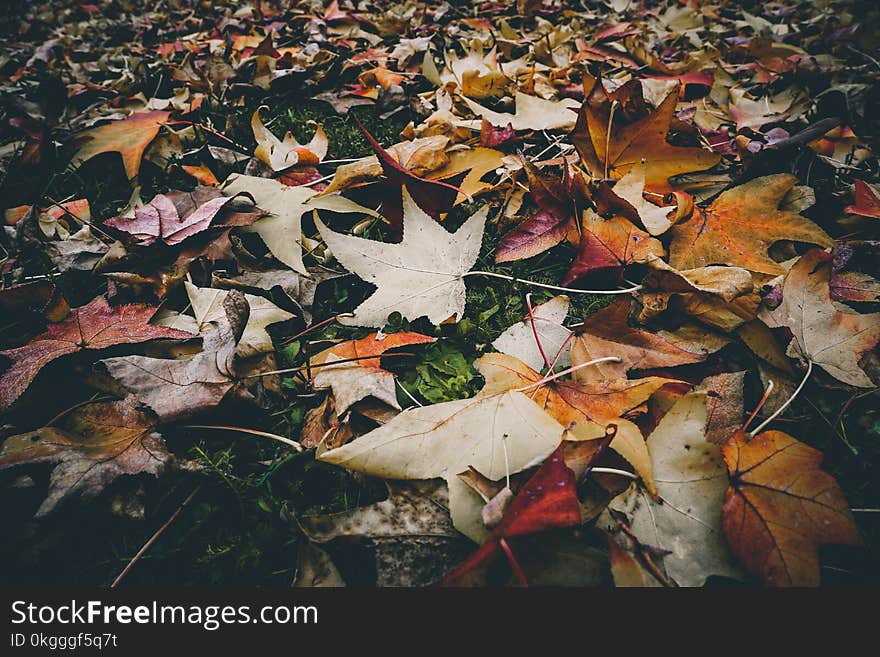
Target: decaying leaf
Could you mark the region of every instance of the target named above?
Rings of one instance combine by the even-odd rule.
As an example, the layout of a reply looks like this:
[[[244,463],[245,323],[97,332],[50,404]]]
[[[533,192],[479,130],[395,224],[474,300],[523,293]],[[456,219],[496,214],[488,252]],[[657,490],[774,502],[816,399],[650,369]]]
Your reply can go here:
[[[496,480],[539,463],[558,446],[565,428],[521,392],[513,390],[501,393],[407,409],[386,424],[339,448],[324,452],[317,458],[349,469],[388,479],[421,479],[444,478],[449,486],[450,510],[456,529],[478,541],[486,534],[478,514],[483,502],[456,475],[472,467],[489,479]]]
[[[131,180],[137,177],[144,151],[158,134],[161,126],[169,119],[172,113],[161,111],[138,112],[125,119],[108,123],[81,133],[80,138],[86,140],[73,157],[74,163],[86,161],[102,153],[117,152],[121,155],[127,179]]]
[[[859,387],[873,387],[874,384],[860,365],[861,356],[874,347],[880,339],[880,313],[860,314],[849,309],[845,311],[831,301],[829,287],[831,264],[829,254],[814,248],[800,258],[786,276],[782,286],[782,302],[774,309],[761,309],[760,318],[771,328],[786,327],[794,334],[786,352],[790,357],[812,362],[842,382]]]
[[[576,381],[585,383],[600,382],[604,379],[625,379],[627,371],[661,368],[700,362],[705,360],[705,354],[696,354],[681,348],[654,333],[631,327],[627,321],[632,301],[627,298],[621,298],[588,318],[576,331],[572,347],[572,362],[574,366],[597,358],[616,357],[621,359],[620,363],[606,362],[574,372],[573,376]]]
[[[448,575],[444,581],[445,585],[461,585],[499,551],[502,540],[562,527],[577,525],[581,520],[580,506],[575,489],[575,474],[565,463],[561,444],[544,462],[537,472],[526,483],[510,505],[501,522],[483,544],[480,549]]]
[[[225,317],[213,325],[203,338],[203,351],[188,359],[174,360],[134,355],[107,359],[101,361],[110,375],[156,413],[162,422],[170,422],[214,408],[238,384],[235,351],[248,320],[248,305],[242,293],[232,289],[224,300]]]
[[[584,383],[557,380],[539,384],[542,379],[540,374],[515,358],[498,354],[487,354],[476,361],[475,366],[487,381],[480,395],[495,394],[538,384],[528,393],[531,398],[562,425],[571,428],[570,440],[593,440],[604,438],[606,425],[615,424],[618,430],[610,445],[634,467],[650,490],[655,490],[651,464],[642,434],[637,426],[623,417],[641,405],[655,392],[672,380],[656,377],[651,377],[632,381],[623,379]]]
[[[729,332],[755,317],[760,301],[755,291],[751,272],[738,267],[708,266],[679,272],[656,256],[648,255],[647,262],[650,270],[641,283],[645,289],[641,296],[642,309],[639,318],[639,322],[646,322],[667,310],[672,304],[673,310],[686,314],[707,325]]]
[[[570,129],[574,127],[577,115],[574,111],[578,106],[578,102],[571,99],[563,99],[559,101],[550,101],[517,92],[515,96],[516,111],[512,114],[495,112],[467,98],[463,99],[473,113],[495,125],[511,125],[515,131],[529,130],[541,130]],[[473,128],[479,129],[480,121],[474,121]],[[467,126],[472,123],[461,122]]]
[[[568,313],[570,301],[566,295],[558,295],[550,300],[533,308],[532,319],[528,318],[507,328],[492,344],[495,349],[518,359],[534,370],[539,370],[546,365],[538,345],[538,339],[551,362],[556,360],[558,367],[565,368],[570,365],[570,346],[569,337],[572,331],[562,325]]]
[[[11,467],[48,463],[55,465],[50,477],[48,495],[37,511],[37,516],[42,516],[52,511],[65,499],[76,496],[87,498],[98,495],[119,476],[146,474],[158,476],[175,463],[173,455],[167,451],[163,438],[156,432],[156,418],[149,412],[141,408],[135,398],[128,397],[120,401],[89,403],[73,411],[62,420],[59,427],[51,426],[8,438],[0,447],[0,471]]]
[[[380,367],[380,356],[389,350],[405,346],[435,342],[435,338],[412,332],[404,331],[387,335],[371,334],[360,339],[347,341],[323,351],[312,358],[312,364],[315,369],[313,384],[317,388],[332,388],[336,413],[342,415],[355,402],[371,396],[399,410],[394,374]]]
[[[129,234],[141,244],[147,245],[160,240],[168,245],[178,244],[188,238],[207,229],[216,220],[226,226],[247,225],[252,223],[262,216],[262,211],[253,209],[243,212],[230,212],[221,218],[218,216],[234,202],[233,198],[223,196],[216,188],[201,186],[190,192],[176,191],[158,195],[145,205],[136,209],[132,218],[123,216],[108,220],[105,224],[123,232]]]
[[[739,571],[725,543],[721,523],[721,510],[728,479],[720,448],[706,440],[706,392],[691,392],[680,399],[665,416],[647,439],[657,487],[657,500],[635,487],[612,503],[613,507],[626,511],[631,518],[631,528],[641,543],[668,552],[661,559],[667,575],[681,586],[701,586],[710,575],[738,577]]]
[[[581,220],[581,235],[577,253],[571,267],[563,279],[563,285],[569,285],[585,276],[595,273],[609,273],[620,276],[624,268],[634,263],[645,263],[650,257],[658,258],[665,255],[665,250],[660,242],[635,226],[627,219],[621,216],[616,216],[608,220],[603,219],[591,210],[584,210]]]
[[[21,396],[43,367],[57,358],[83,350],[99,350],[118,344],[133,344],[155,339],[185,339],[194,337],[191,333],[149,324],[149,320],[156,312],[157,308],[153,306],[134,304],[112,307],[104,296],[96,298],[88,304],[72,310],[69,316],[59,323],[50,325],[46,332],[33,338],[28,344],[18,348],[0,351],[0,355],[12,361],[0,378],[0,409],[4,410]]]
[[[674,146],[666,140],[678,101],[678,91],[671,92],[655,110],[642,118],[627,124],[621,112],[612,112],[613,103],[608,98],[600,81],[593,86],[593,93],[604,98],[596,102],[586,101],[581,108],[571,138],[588,171],[596,178],[622,178],[634,167],[644,162],[645,186],[655,192],[665,192],[671,189],[668,179],[675,175],[708,169],[718,163],[720,157],[710,151],[697,147]]]
[[[322,128],[317,125],[315,134],[310,142],[304,145],[299,144],[289,130],[285,135],[283,140],[279,140],[263,123],[260,116],[259,108],[252,114],[251,125],[257,146],[253,154],[270,167],[275,172],[279,172],[296,165],[313,165],[321,161],[327,153],[328,145],[328,140]]]
[[[523,166],[528,177],[530,194],[539,210],[508,232],[499,240],[495,256],[496,262],[507,262],[535,256],[564,241],[575,228],[575,222],[572,200],[569,193],[567,176],[562,179],[552,178],[542,174],[528,160],[523,160]]]

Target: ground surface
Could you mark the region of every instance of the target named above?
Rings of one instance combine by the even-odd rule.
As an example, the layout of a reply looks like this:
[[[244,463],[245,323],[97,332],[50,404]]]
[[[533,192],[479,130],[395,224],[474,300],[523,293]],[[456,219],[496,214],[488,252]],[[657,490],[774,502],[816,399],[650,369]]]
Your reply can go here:
[[[560,286],[584,241],[560,239],[534,256],[498,264],[499,239],[539,210],[535,184],[517,162],[521,152],[577,210],[596,207],[606,220],[621,209],[603,212],[596,181],[621,179],[622,173],[591,170],[568,127],[542,127],[540,115],[511,139],[491,141],[493,126],[461,127],[442,113],[441,88],[452,96],[455,122],[476,117],[462,100],[462,76],[472,81],[471,101],[510,113],[515,90],[553,102],[584,101],[584,79],[604,79],[609,92],[634,79],[682,80],[676,119],[659,140],[719,155],[713,167],[694,167],[642,198],[657,202],[674,186],[706,207],[722,191],[759,177],[790,172],[815,195],[815,202],[796,210],[840,243],[851,244],[859,264],[859,299],[842,299],[862,316],[877,311],[877,215],[844,208],[857,204],[855,181],[877,183],[878,64],[876,35],[880,17],[870,2],[785,3],[667,2],[497,3],[304,3],[130,2],[40,2],[4,16],[0,69],[4,209],[0,349],[23,347],[68,311],[106,294],[113,303],[144,303],[185,314],[191,306],[182,282],[211,286],[213,272],[228,274],[285,270],[256,234],[213,225],[216,238],[159,286],[159,273],[187,246],[144,244],[104,224],[125,212],[135,187],[144,203],[161,194],[224,182],[228,174],[242,173],[323,187],[341,164],[374,153],[356,121],[384,147],[431,134],[450,137],[425,160],[488,144],[500,157],[473,200],[438,208],[449,231],[488,204],[490,217],[474,269]],[[50,460],[9,458],[13,437],[64,421],[78,404],[116,400],[127,393],[95,363],[109,357],[180,355],[161,342],[151,351],[142,343],[79,351],[50,363],[2,411],[0,467],[0,579],[7,584],[108,585],[170,517],[174,519],[125,576],[125,585],[290,585],[315,559],[299,521],[307,517],[356,509],[387,497],[382,478],[359,475],[255,434],[189,428],[194,424],[244,428],[300,441],[310,421],[336,436],[344,424],[359,436],[377,425],[357,413],[320,424],[313,413],[329,394],[312,386],[312,370],[271,376],[251,400],[229,398],[188,418],[158,419],[158,428],[176,464],[158,477],[134,471],[106,478],[88,494],[69,490],[55,510],[35,518],[53,481]],[[821,547],[821,583],[877,584],[880,547],[880,427],[870,355],[876,339],[857,356],[869,385],[851,386],[819,368],[774,427],[825,453],[822,467],[839,483],[865,545]],[[439,340],[405,349],[409,356],[382,359],[383,368],[396,374],[400,405],[430,405],[473,397],[485,384],[473,364],[505,330],[527,317],[526,292],[537,306],[555,293],[499,279],[468,277],[465,311],[459,321],[439,324],[390,312],[384,332],[416,331]],[[362,538],[324,544],[347,584],[434,584],[477,548],[447,528],[441,544],[361,526]],[[363,338],[376,329],[329,322],[300,336],[307,328],[356,308],[374,289],[350,274],[323,282],[309,304],[267,287],[261,294],[296,317],[270,328],[272,343],[257,371],[303,369],[329,342]],[[592,511],[583,525],[559,527],[515,548],[531,582],[610,585],[622,575],[609,569],[609,546]],[[746,371],[741,420],[757,405],[768,377],[790,381],[789,393],[804,375],[805,360],[783,355],[788,374],[771,369],[735,332],[709,327],[731,341],[696,365],[659,365],[648,373],[697,384],[708,375]],[[147,111],[173,112],[130,181],[116,151],[77,160],[91,129]],[[319,161],[274,170],[256,157],[252,116],[260,107],[262,121],[278,139],[288,131],[304,145],[321,125],[329,143]],[[625,254],[618,267],[579,276],[569,287],[610,290],[645,276],[646,265]],[[683,388],[625,409],[646,437]],[[70,264],[52,246],[89,225],[96,254]],[[668,86],[644,99],[621,98],[612,110],[624,123],[654,113]],[[616,297],[573,293],[566,325],[574,328]],[[755,295],[778,294],[782,279],[733,261],[704,263],[742,266],[752,274]],[[400,189],[373,185],[344,192],[370,209]],[[636,545],[619,538],[643,569],[664,556],[641,534]],[[787,269],[811,247],[792,237],[769,254]],[[321,258],[320,239],[305,249],[309,271],[346,273],[337,261]],[[501,559],[479,583],[511,583],[518,564]],[[644,325],[652,334],[692,321],[680,313]],[[375,220],[361,234],[374,240],[394,240],[394,228]],[[388,559],[396,564],[435,561],[433,569],[403,568],[410,580],[394,581]],[[340,232],[362,223],[363,215],[345,215],[329,225]],[[569,570],[534,565],[562,561],[568,545],[578,548]],[[598,465],[634,470],[626,461],[609,451]],[[88,214],[57,208],[78,198],[88,200]],[[310,211],[303,218],[303,236],[319,239]],[[562,177],[569,169],[588,189],[565,188]],[[441,79],[422,68],[425,51],[432,52]],[[109,264],[105,253],[114,241],[127,253]],[[736,579],[756,584],[763,576],[753,571]],[[501,62],[523,61],[499,72],[491,46]],[[730,89],[749,93],[745,101],[733,102]],[[734,584],[735,578],[711,577],[708,584]],[[122,136],[108,150],[125,148],[130,138]],[[202,166],[198,181],[182,167]],[[656,151],[635,152],[650,163]]]

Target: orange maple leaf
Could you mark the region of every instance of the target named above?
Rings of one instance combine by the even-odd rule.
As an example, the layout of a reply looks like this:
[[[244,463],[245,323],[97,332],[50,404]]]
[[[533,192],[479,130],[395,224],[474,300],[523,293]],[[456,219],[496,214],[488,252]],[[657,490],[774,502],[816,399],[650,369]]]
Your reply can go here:
[[[861,539],[846,501],[835,479],[820,469],[823,454],[782,432],[769,430],[750,439],[744,431],[738,431],[721,449],[731,478],[722,509],[722,527],[731,550],[749,571],[771,586],[814,586],[820,583],[818,548],[821,544],[861,544]]]
[[[117,152],[121,155],[128,179],[131,180],[137,177],[144,151],[158,134],[161,125],[167,121],[172,113],[163,111],[149,111],[147,112],[138,112],[125,119],[99,126],[81,133],[78,138],[89,138],[86,142],[81,146],[74,157],[75,161],[80,164],[100,154],[111,152]]]
[[[773,244],[784,239],[815,244],[825,247],[833,245],[834,240],[816,224],[797,213],[779,208],[786,195],[797,183],[797,177],[787,174],[778,174],[755,179],[724,192],[707,208],[696,208],[691,218],[671,227],[670,264],[678,269],[689,269],[718,264],[741,267],[754,272],[775,276],[785,272],[784,268],[769,256],[768,251]]]

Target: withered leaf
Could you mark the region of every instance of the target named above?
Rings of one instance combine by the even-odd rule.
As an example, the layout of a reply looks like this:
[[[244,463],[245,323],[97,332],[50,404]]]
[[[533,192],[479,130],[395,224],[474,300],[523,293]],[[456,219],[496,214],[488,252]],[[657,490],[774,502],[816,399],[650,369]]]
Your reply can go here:
[[[185,339],[193,337],[191,333],[148,324],[149,320],[157,310],[154,306],[134,304],[111,307],[104,296],[96,298],[88,304],[72,310],[69,316],[59,323],[50,325],[46,332],[34,338],[27,344],[18,348],[0,351],[1,355],[13,361],[0,378],[0,411],[8,408],[27,388],[42,368],[54,359],[86,349],[99,350],[118,344],[139,343],[154,339]]]
[[[156,419],[154,415],[141,407],[133,396],[119,401],[90,403],[75,409],[62,420],[59,427],[51,426],[8,438],[0,448],[0,471],[11,467],[47,463],[56,464],[51,474],[48,495],[37,511],[37,516],[42,516],[54,510],[58,504],[69,497],[80,496],[84,498],[94,497],[121,475],[149,474],[158,476],[176,463],[174,457],[166,448],[163,438],[155,431]]]

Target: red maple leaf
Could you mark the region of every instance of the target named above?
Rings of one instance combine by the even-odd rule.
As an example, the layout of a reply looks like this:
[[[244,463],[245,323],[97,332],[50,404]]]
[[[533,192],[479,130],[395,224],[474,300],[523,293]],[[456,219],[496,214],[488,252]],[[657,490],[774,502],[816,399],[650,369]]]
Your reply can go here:
[[[50,325],[47,330],[22,347],[1,351],[0,354],[13,362],[0,377],[0,410],[5,410],[22,395],[43,367],[57,358],[83,350],[98,350],[118,344],[143,342],[161,338],[184,339],[194,337],[187,332],[149,324],[149,320],[158,308],[143,304],[133,304],[111,307],[105,297],[101,296],[84,306],[73,309],[68,317],[60,323]]]

